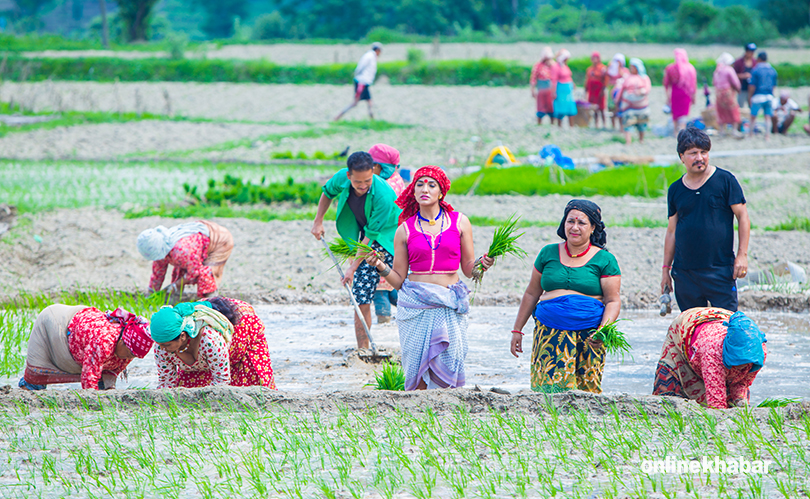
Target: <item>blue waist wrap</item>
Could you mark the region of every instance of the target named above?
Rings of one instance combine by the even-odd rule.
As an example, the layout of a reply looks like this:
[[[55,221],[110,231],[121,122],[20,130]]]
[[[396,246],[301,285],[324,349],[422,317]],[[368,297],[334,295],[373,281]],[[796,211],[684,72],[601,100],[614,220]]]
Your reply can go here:
[[[561,330],[576,331],[597,328],[601,321],[605,308],[602,302],[594,298],[576,294],[571,294],[544,301],[540,301],[537,305],[534,314],[536,320],[548,327]]]

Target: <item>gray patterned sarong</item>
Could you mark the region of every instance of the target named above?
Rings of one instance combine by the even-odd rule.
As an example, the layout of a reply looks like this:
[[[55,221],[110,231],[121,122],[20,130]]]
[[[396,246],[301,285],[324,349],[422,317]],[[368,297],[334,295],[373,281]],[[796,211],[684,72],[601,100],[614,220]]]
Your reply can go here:
[[[405,390],[415,390],[420,381],[424,378],[428,387],[455,388],[465,385],[464,362],[468,350],[467,335],[470,289],[461,281],[447,288],[434,284],[415,282],[405,279],[398,296],[397,317],[402,355],[402,362],[406,377]]]

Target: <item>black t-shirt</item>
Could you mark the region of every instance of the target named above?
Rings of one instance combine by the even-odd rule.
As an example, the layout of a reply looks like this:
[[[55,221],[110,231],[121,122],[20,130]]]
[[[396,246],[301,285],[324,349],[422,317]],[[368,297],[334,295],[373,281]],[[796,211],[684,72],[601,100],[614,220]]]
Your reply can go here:
[[[361,241],[364,237],[364,229],[367,224],[367,219],[365,213],[365,205],[367,192],[361,196],[357,196],[353,188],[350,188],[349,197],[348,195],[347,203],[356,220],[360,231],[359,238]]]
[[[730,206],[746,202],[740,185],[735,176],[727,171],[716,167],[715,171],[700,189],[693,190],[686,187],[681,178],[673,183],[668,189],[668,216],[678,215],[675,236],[675,251],[673,267],[686,270],[691,270],[719,266],[731,266],[734,262],[734,215]]]

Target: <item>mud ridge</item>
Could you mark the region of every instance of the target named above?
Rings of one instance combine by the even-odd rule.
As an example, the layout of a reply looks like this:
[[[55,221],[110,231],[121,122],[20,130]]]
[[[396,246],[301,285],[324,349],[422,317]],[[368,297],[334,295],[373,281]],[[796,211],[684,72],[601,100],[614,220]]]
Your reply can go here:
[[[599,416],[646,417],[669,417],[674,413],[689,414],[704,410],[695,402],[679,398],[650,396],[635,397],[627,395],[612,396],[575,391],[549,395],[538,393],[523,393],[508,395],[482,391],[478,388],[416,392],[351,391],[316,394],[301,394],[276,391],[261,387],[214,387],[166,390],[116,390],[101,392],[87,390],[34,392],[11,388],[8,384],[0,389],[0,405],[57,410],[108,410],[112,408],[124,411],[146,408],[172,411],[190,408],[217,411],[284,410],[294,413],[318,412],[332,414],[343,411],[358,412],[376,411],[383,414],[403,411],[418,413],[432,412],[438,415],[448,415],[460,409],[476,416],[491,412],[523,414],[531,416],[566,415],[573,412],[584,411]],[[787,419],[799,419],[810,411],[810,402],[789,404],[784,410]],[[705,409],[719,417],[730,416],[747,409],[735,408],[727,410]],[[767,419],[770,409],[751,408],[755,419]]]

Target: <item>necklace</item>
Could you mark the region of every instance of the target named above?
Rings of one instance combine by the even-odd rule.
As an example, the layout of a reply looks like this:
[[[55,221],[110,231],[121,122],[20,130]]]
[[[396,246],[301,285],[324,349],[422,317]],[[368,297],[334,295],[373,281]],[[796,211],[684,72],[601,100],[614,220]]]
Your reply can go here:
[[[423,221],[428,222],[430,226],[432,226],[436,225],[436,221],[442,216],[442,209],[440,209],[439,213],[437,216],[434,220],[430,220],[427,218],[423,217],[419,211],[417,213],[419,219]]]
[[[440,231],[437,243],[435,249],[431,244],[429,239],[427,235],[424,231],[421,226],[421,222],[419,223],[419,227],[420,231],[425,239],[426,242],[430,249],[435,252],[439,248],[443,233],[443,229],[444,219],[443,216],[440,227]],[[430,221],[420,216],[418,217],[422,220],[427,221],[432,225],[435,225],[435,221]],[[441,217],[444,211],[440,210],[439,216]]]
[[[580,257],[584,255],[591,249],[591,245],[590,241],[589,241],[587,249],[581,253],[574,255],[572,255],[568,247],[568,244],[566,240],[565,244],[565,248],[567,255],[571,258],[576,258]]]
[[[191,340],[189,340],[184,347],[178,350],[179,353],[184,353],[188,351],[190,347]]]

